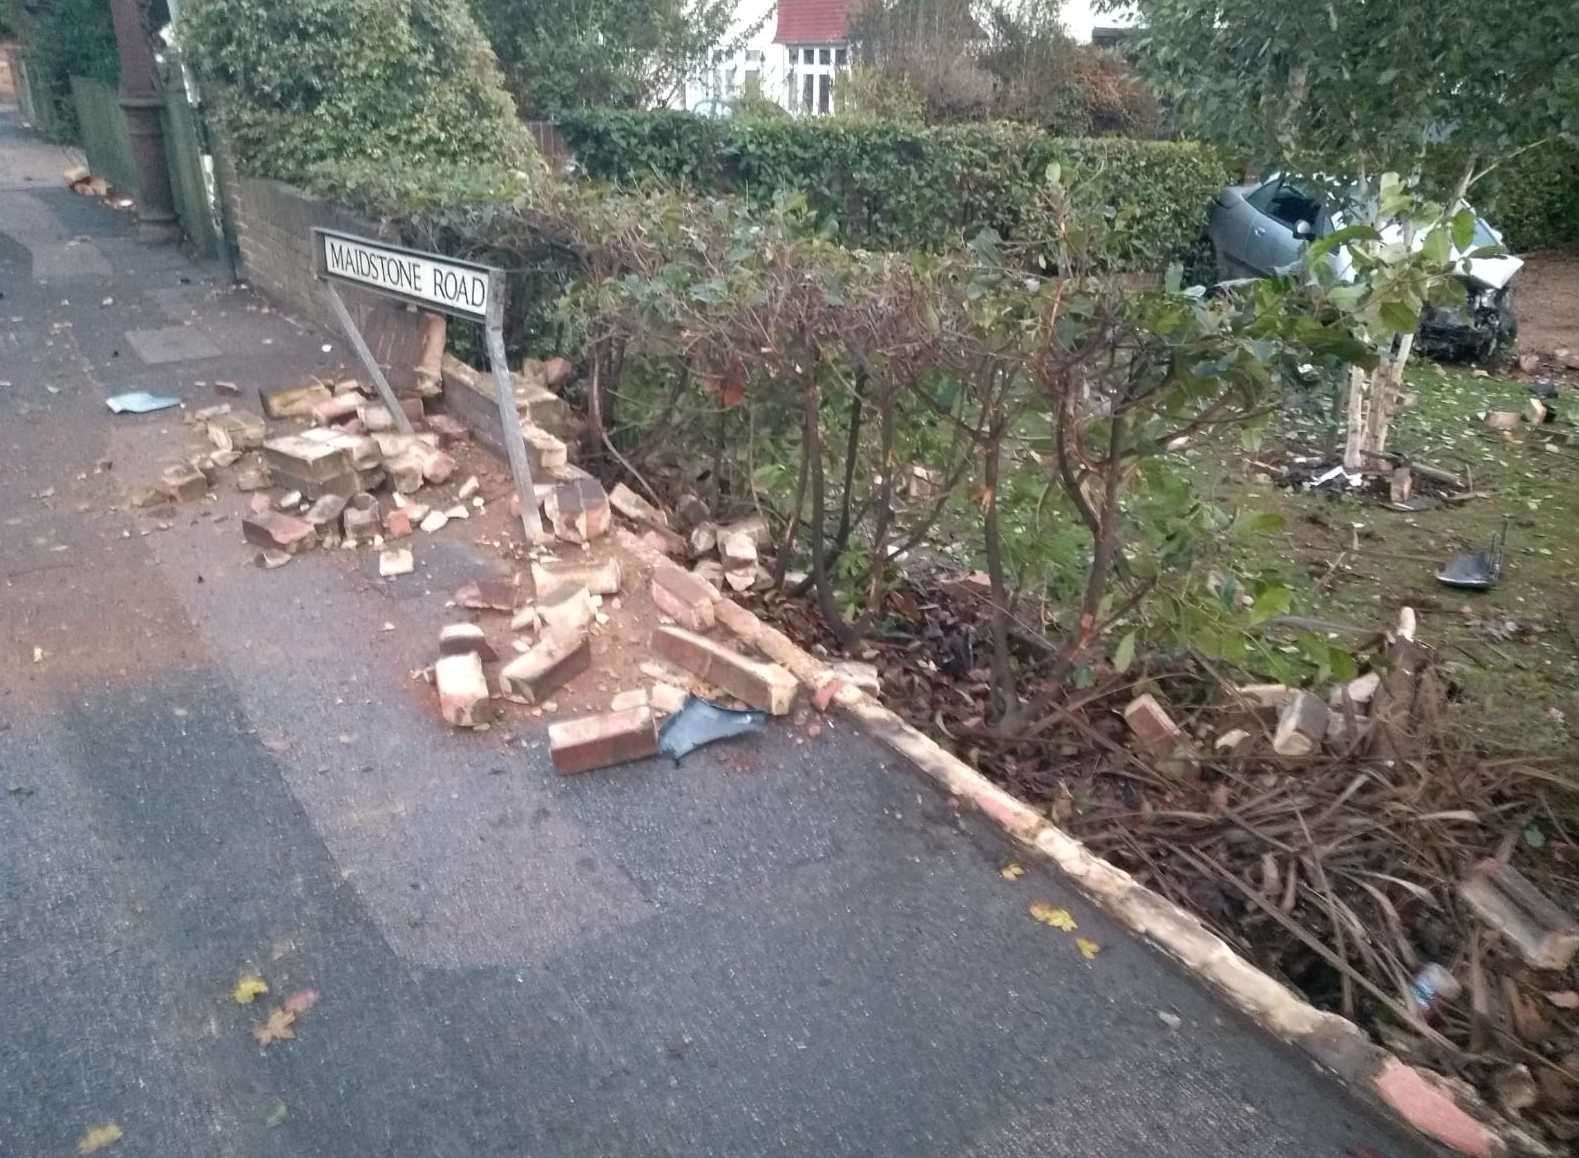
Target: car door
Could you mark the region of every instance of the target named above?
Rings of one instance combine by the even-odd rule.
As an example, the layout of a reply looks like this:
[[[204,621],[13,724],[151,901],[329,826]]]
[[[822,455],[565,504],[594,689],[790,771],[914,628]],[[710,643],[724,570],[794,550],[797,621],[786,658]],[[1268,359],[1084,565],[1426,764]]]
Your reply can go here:
[[[1269,181],[1247,197],[1246,202],[1255,215],[1246,247],[1246,264],[1258,274],[1269,276],[1298,261],[1309,238],[1316,235],[1324,215],[1322,202],[1297,181],[1280,177]]]
[[[1250,263],[1250,247],[1255,229],[1263,223],[1263,215],[1247,202],[1247,197],[1254,194],[1259,186],[1227,187],[1218,196],[1211,208],[1208,230],[1218,261],[1218,276],[1223,279],[1258,275]]]

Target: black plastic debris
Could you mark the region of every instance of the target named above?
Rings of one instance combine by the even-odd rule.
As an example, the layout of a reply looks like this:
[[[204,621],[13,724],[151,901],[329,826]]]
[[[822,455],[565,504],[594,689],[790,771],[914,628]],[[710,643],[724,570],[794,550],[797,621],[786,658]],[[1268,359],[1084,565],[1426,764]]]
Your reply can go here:
[[[768,714],[762,711],[728,709],[691,694],[679,711],[670,716],[661,727],[659,739],[659,752],[678,762],[691,751],[717,741],[760,731],[767,724]]]
[[[1458,588],[1486,590],[1492,588],[1500,581],[1503,569],[1505,543],[1508,521],[1505,517],[1503,524],[1486,549],[1460,553],[1449,560],[1436,577],[1442,584]]]

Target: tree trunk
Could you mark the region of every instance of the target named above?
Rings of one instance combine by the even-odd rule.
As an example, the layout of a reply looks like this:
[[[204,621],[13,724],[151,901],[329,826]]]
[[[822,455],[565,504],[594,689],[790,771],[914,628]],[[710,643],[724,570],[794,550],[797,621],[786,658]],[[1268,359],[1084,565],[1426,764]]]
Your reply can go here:
[[[816,589],[818,605],[826,623],[838,639],[841,647],[849,648],[857,637],[839,611],[827,570],[825,483],[820,434],[820,392],[817,380],[815,359],[807,357],[803,376],[804,440],[808,457],[812,504],[810,527],[813,568],[812,578]]]
[[[855,475],[857,471],[860,438],[864,408],[866,384],[867,379],[864,371],[857,371],[848,422],[849,427],[843,472],[840,521],[835,537],[835,551],[840,554],[846,547],[852,527],[852,516]]]
[[[992,651],[991,663],[994,700],[1001,726],[1008,730],[1017,722],[1019,704],[1010,649],[1009,598],[1005,579],[997,504],[1003,427],[996,423],[991,429],[985,450],[984,473],[986,500],[984,511],[985,549],[990,583]]]

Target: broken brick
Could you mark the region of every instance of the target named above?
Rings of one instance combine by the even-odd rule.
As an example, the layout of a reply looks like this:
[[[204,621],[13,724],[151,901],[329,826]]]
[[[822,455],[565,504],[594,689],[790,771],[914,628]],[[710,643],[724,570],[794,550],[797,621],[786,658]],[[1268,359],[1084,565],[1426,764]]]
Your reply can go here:
[[[381,577],[395,577],[412,573],[415,567],[413,553],[409,548],[389,548],[380,552],[379,565],[379,573]]]
[[[1319,697],[1303,690],[1292,690],[1282,706],[1273,741],[1273,748],[1279,755],[1291,757],[1307,756],[1320,748],[1326,736],[1329,708]]]
[[[778,715],[786,714],[792,706],[798,685],[791,673],[777,664],[753,660],[702,635],[677,627],[660,627],[654,635],[653,650],[660,657],[715,685],[753,707]]]
[[[343,421],[357,415],[364,402],[361,395],[357,393],[345,393],[335,395],[316,404],[312,409],[312,418],[319,426],[329,426]]]
[[[262,418],[246,412],[225,413],[208,420],[207,426],[210,439],[222,450],[248,451],[260,448],[266,436],[266,427]]]
[[[830,705],[842,688],[846,686],[843,679],[836,677],[831,677],[822,682],[816,689],[813,696],[813,706],[820,712],[827,712]]]
[[[635,493],[625,483],[619,483],[608,493],[609,504],[623,516],[639,525],[664,530],[669,528],[668,516],[661,510]]]
[[[1146,693],[1137,697],[1126,706],[1123,714],[1139,748],[1157,762],[1162,770],[1179,772],[1192,763],[1192,754],[1189,742],[1182,731],[1152,694]]]
[[[588,626],[595,620],[596,609],[589,591],[583,586],[572,584],[562,584],[547,590],[539,589],[535,606],[536,616],[548,630],[571,631]]]
[[[389,539],[400,539],[410,536],[413,532],[412,518],[409,510],[402,508],[391,508],[383,513],[383,525],[385,537]]]
[[[653,710],[662,714],[670,714],[680,711],[690,694],[684,689],[664,681],[656,681],[648,691],[648,701]]]
[[[313,407],[330,399],[332,395],[329,389],[320,383],[314,382],[306,385],[275,387],[260,387],[258,392],[260,404],[264,414],[271,418],[306,418],[311,416]]]
[[[568,462],[568,449],[565,443],[552,433],[534,425],[523,424],[522,433],[530,469],[534,475],[546,473],[565,466]]]
[[[544,511],[557,537],[570,542],[585,543],[608,533],[611,517],[608,495],[597,480],[588,477],[572,479],[555,486],[544,501]]]
[[[551,724],[548,729],[551,757],[556,768],[562,774],[577,773],[647,758],[658,752],[658,737],[655,719],[650,708],[643,706],[620,712],[603,713]]]
[[[468,428],[456,419],[446,414],[434,414],[426,417],[424,421],[428,431],[438,435],[441,449],[468,439],[469,433]]]
[[[328,494],[317,499],[303,517],[317,529],[337,525],[348,501],[344,496]]]
[[[421,488],[425,481],[423,468],[424,464],[423,458],[415,452],[406,452],[394,458],[386,460],[385,465],[391,479],[392,485],[397,493],[406,494],[413,493]]]
[[[618,693],[610,701],[609,710],[616,712],[649,705],[649,691],[645,688],[637,688]]]
[[[471,623],[449,624],[441,629],[439,640],[440,656],[446,656],[472,653],[477,655],[485,663],[497,662],[497,653],[487,640],[481,627]]]
[[[244,538],[247,542],[266,549],[277,548],[294,554],[312,547],[316,541],[316,532],[312,525],[303,519],[272,510],[258,511],[254,510],[243,516],[241,525]]]
[[[553,356],[542,363],[542,379],[546,388],[552,390],[556,390],[570,382],[574,377],[575,372],[573,364],[567,359],[561,356]]]
[[[187,464],[174,464],[164,468],[162,472],[159,487],[161,491],[171,499],[179,501],[190,501],[201,497],[208,491],[208,480],[202,472]]]
[[[658,608],[682,627],[692,631],[702,631],[712,627],[715,621],[714,604],[722,595],[705,580],[672,564],[663,563],[654,568],[651,584],[651,595]]]
[[[319,481],[345,474],[352,469],[348,453],[344,448],[298,435],[285,435],[264,441],[262,448],[263,459],[273,471],[286,473],[294,479]]]
[[[434,674],[440,701],[441,714],[446,721],[455,727],[473,727],[485,722],[491,714],[490,694],[480,657],[472,651],[462,654],[443,656],[435,663]]]
[[[517,598],[517,589],[511,577],[484,577],[465,585],[457,591],[454,598],[457,605],[468,609],[479,610],[491,610],[509,613],[515,610]]]
[[[234,479],[237,490],[244,493],[265,490],[272,486],[272,476],[267,466],[257,463],[253,463],[239,468]]]
[[[584,631],[547,631],[535,645],[500,670],[499,679],[501,694],[510,699],[529,704],[542,702],[554,691],[591,667],[590,640]]]
[[[719,548],[727,584],[737,591],[743,591],[754,583],[757,573],[757,554],[755,542],[748,532],[729,532],[719,534]]]
[[[381,509],[378,499],[372,494],[363,492],[351,496],[344,508],[343,523],[345,534],[348,539],[369,538],[380,532],[381,524]]]
[[[687,554],[688,546],[685,539],[671,531],[648,528],[639,537],[639,542],[650,550],[672,558],[680,558]]]
[[[590,593],[600,595],[618,595],[621,589],[623,576],[619,560],[612,557],[597,563],[559,562],[532,563],[531,571],[534,588],[541,592],[566,584],[585,587]]]

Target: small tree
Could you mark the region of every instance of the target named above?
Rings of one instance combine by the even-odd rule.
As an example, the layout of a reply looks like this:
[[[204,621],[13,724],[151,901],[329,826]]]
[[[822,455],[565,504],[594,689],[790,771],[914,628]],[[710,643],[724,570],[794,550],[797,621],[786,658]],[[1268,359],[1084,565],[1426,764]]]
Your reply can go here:
[[[737,0],[577,0],[567,3],[543,3],[538,0],[472,0],[474,10],[501,60],[509,86],[524,116],[551,117],[582,107],[649,107],[666,101],[708,64],[714,51],[729,47],[756,29],[731,35],[737,12]]]

